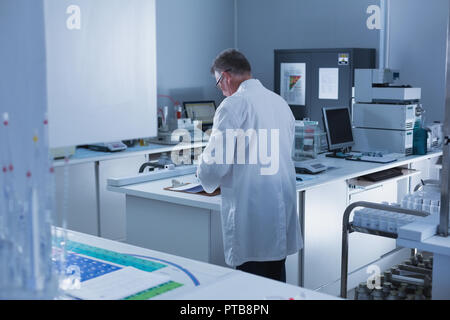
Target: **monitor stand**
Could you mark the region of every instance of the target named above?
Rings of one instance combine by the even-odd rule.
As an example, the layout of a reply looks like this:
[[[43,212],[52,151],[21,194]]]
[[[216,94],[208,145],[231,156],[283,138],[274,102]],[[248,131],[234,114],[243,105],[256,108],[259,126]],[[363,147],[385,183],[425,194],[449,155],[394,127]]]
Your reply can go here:
[[[349,149],[342,149],[340,150],[334,150],[333,153],[326,154],[326,157],[334,158],[345,159],[352,156]]]

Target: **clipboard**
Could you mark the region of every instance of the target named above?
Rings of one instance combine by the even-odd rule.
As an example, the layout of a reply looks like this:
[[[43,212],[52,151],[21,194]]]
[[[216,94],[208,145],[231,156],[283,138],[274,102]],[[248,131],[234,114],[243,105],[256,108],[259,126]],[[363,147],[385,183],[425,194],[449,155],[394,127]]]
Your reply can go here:
[[[167,187],[163,189],[169,191],[185,193],[193,195],[198,195],[211,197],[216,196],[221,194],[221,192],[220,188],[218,188],[212,193],[208,193],[205,191],[197,192],[197,193],[180,190],[172,190],[176,187]],[[187,183],[183,185],[188,185],[192,183]]]

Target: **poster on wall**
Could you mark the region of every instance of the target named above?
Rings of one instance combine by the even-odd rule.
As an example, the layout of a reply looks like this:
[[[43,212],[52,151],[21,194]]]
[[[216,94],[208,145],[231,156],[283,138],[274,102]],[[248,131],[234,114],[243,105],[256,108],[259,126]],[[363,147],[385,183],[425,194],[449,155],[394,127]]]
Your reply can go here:
[[[281,63],[280,74],[281,78],[280,83],[280,95],[286,100],[289,105],[296,105],[305,106],[306,67],[306,63]]]
[[[319,68],[319,99],[338,100],[339,96],[339,68]]]

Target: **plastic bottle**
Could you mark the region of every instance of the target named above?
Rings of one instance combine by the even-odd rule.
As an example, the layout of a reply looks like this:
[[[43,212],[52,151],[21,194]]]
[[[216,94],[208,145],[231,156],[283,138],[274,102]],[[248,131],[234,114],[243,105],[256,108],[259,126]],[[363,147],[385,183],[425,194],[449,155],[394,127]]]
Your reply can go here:
[[[416,210],[420,210],[420,211],[422,210],[423,200],[422,198],[418,197],[417,196],[414,200],[414,208],[412,209]]]
[[[427,154],[427,146],[428,132],[424,129],[421,127],[417,128],[415,128],[413,132],[413,154],[416,155],[423,155]]]
[[[431,213],[431,200],[429,199],[423,199],[422,207],[422,211],[428,212]]]
[[[370,296],[368,290],[367,285],[365,282],[361,282],[363,283],[360,283],[355,293],[355,299],[358,300],[370,300],[371,297]]]
[[[401,207],[406,209],[408,208],[409,196],[410,195],[406,195],[402,200],[401,203]]]
[[[425,295],[423,293],[423,287],[418,287],[416,291],[415,290],[414,299],[417,300],[425,300]]]
[[[427,153],[427,149],[428,131],[424,129],[425,117],[425,111],[421,104],[416,109],[416,120],[414,125],[413,134],[413,155],[423,155]]]
[[[439,200],[431,200],[430,205],[430,210],[431,214],[434,214],[439,213],[440,209],[439,202]]]
[[[382,288],[378,288],[380,289],[374,289],[371,294],[372,300],[384,300],[384,296]]]
[[[176,114],[176,119],[181,119],[182,117],[182,108],[180,104],[178,104],[175,106]]]
[[[402,283],[398,291],[398,298],[401,300],[405,299],[407,295],[406,291],[407,285],[408,284]]]
[[[384,298],[387,298],[389,295],[392,288],[392,284],[389,282],[385,282],[384,281],[382,290],[383,292]]]
[[[413,210],[414,210],[414,205],[415,197],[412,195],[410,195],[408,199],[408,207],[406,208]]]
[[[399,300],[398,296],[398,292],[395,290],[391,290],[389,295],[390,296],[386,297],[386,300]]]
[[[392,282],[391,284],[392,277],[392,273],[389,269],[388,271],[385,271],[384,274],[386,283],[389,283],[392,290]]]

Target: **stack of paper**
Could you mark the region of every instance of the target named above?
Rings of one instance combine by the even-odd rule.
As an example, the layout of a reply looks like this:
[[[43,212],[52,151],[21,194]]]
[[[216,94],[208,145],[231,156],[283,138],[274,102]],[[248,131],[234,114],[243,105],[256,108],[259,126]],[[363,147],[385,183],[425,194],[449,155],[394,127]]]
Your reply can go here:
[[[199,193],[204,191],[204,190],[201,184],[197,183],[191,183],[189,184],[183,185],[178,187],[174,187],[170,189],[173,191],[181,191],[191,193]]]
[[[160,285],[169,281],[169,277],[164,275],[147,272],[131,267],[127,267],[80,283],[80,287],[65,291],[71,296],[85,300],[119,300]]]

